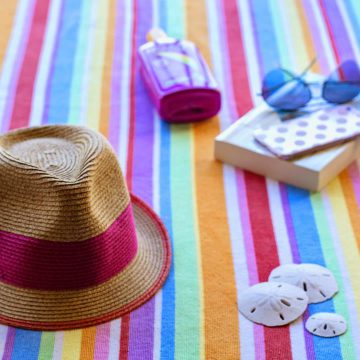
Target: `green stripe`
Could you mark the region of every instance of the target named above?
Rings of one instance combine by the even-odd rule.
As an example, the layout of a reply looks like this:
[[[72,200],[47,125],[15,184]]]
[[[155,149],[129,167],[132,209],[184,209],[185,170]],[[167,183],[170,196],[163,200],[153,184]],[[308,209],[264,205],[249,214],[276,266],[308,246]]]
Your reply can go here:
[[[349,320],[350,315],[347,307],[346,292],[345,294],[344,284],[338,262],[336,249],[334,248],[333,243],[332,235],[330,231],[330,225],[326,216],[323,202],[321,196],[321,192],[315,193],[311,196],[311,200],[317,228],[325,262],[327,267],[333,272],[339,287],[339,291],[333,299],[335,310]],[[347,332],[339,338],[343,357],[347,359],[355,359],[355,353],[353,345],[351,330],[349,325]]]
[[[194,192],[192,158],[192,125],[171,125],[171,163],[170,167],[172,216],[172,225],[174,241],[175,293],[175,359],[184,359],[184,353],[188,359],[200,359],[199,348],[201,327],[200,318],[199,272],[197,242],[195,228]],[[167,0],[167,30],[170,37],[185,39],[185,16],[183,0]]]
[[[194,187],[192,182],[191,149],[191,125],[173,125],[171,137],[171,183],[173,228],[174,244],[174,258],[176,295],[175,300],[176,307],[175,314],[175,359],[182,359],[186,353],[188,358],[195,359],[199,358],[199,346],[201,326],[200,321],[199,272],[198,265],[197,245],[195,232],[193,200],[194,198]]]
[[[53,354],[55,341],[55,332],[43,332],[42,334],[38,359],[39,360],[50,360],[53,358]]]

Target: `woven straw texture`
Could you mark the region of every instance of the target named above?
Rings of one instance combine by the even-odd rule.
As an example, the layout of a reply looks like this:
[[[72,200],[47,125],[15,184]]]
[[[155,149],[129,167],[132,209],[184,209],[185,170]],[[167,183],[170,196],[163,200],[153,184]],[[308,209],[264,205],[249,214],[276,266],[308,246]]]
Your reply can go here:
[[[311,193],[214,162],[213,138],[260,101],[261,80],[265,73],[279,65],[299,73],[317,56],[318,61],[312,69],[326,75],[340,62],[348,58],[360,59],[360,17],[359,0],[14,0],[0,2],[0,131],[42,124],[73,124],[89,126],[105,135],[116,152],[130,190],[151,205],[161,217],[170,233],[173,247],[173,266],[165,285],[151,300],[130,314],[96,327],[91,327],[76,331],[38,332],[0,326],[0,358],[16,360],[82,360],[195,359],[226,360],[231,359],[316,360],[360,359],[360,184],[359,165],[355,162],[320,193]],[[138,70],[137,48],[145,41],[146,33],[152,26],[162,26],[171,36],[191,39],[197,43],[220,84],[223,100],[221,114],[210,121],[194,125],[168,126],[157,117]],[[236,305],[239,294],[250,285],[266,280],[272,269],[280,263],[313,262],[327,266],[335,275],[341,291],[330,301],[310,307],[303,318],[288,327],[268,329],[246,321],[239,313]],[[308,315],[320,311],[341,313],[346,319],[350,328],[341,338],[325,339],[309,335],[303,327]]]
[[[46,330],[62,329],[92,325],[118,317],[140,305],[156,292],[168,273],[170,261],[170,247],[166,232],[160,221],[142,201],[135,197],[130,197],[115,155],[107,141],[100,135],[88,129],[74,126],[46,126],[14,131],[0,137],[0,197],[2,201],[0,211],[1,261],[0,266],[0,320],[11,325]]]

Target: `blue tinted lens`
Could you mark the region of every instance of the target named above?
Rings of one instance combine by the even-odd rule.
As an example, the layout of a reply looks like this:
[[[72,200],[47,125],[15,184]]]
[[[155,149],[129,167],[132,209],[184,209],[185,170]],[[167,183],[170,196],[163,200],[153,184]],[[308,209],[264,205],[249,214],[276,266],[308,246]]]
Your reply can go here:
[[[282,69],[270,71],[263,80],[262,95],[265,101],[273,108],[281,110],[295,110],[305,105],[311,98],[311,92],[307,85],[299,79],[295,78],[290,72]]]
[[[328,101],[334,103],[344,103],[349,101],[355,98],[360,92],[360,71],[358,65],[352,60],[348,60],[340,65],[330,76],[328,80],[324,83],[323,90],[323,97]]]

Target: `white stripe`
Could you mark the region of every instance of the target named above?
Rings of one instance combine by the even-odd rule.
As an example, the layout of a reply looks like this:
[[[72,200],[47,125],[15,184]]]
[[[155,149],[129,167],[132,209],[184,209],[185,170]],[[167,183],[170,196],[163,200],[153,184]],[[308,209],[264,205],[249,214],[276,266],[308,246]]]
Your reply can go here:
[[[21,44],[23,40],[23,37],[27,35],[24,31],[26,27],[27,23],[27,19],[32,13],[29,8],[29,4],[32,4],[27,0],[20,0],[16,13],[15,20],[13,26],[12,31],[5,58],[3,62],[0,78],[0,122],[4,120],[4,113],[8,99],[8,93],[9,87],[11,82],[16,80],[13,77],[13,69],[16,63],[16,59],[19,55],[19,51]]]
[[[237,0],[241,26],[241,32],[243,37],[243,41],[244,49],[246,54],[245,58],[247,65],[247,71],[250,89],[250,93],[252,97],[252,101],[255,106],[259,105],[262,101],[262,97],[257,95],[257,94],[261,92],[261,83],[258,58],[257,59],[255,35],[254,26],[252,22],[252,16],[249,7],[248,2],[243,0]]]
[[[62,331],[58,332],[56,332],[55,337],[54,345],[53,356],[52,360],[61,360],[62,358],[63,348],[64,332]]]
[[[347,34],[348,34],[352,49],[354,52],[355,57],[357,62],[359,63],[360,61],[360,51],[358,43],[355,36],[353,27],[352,26],[346,8],[345,10],[345,5],[343,1],[337,1],[337,4],[343,20]]]
[[[2,359],[4,353],[6,341],[8,331],[8,327],[3,325],[0,325],[0,359]]]
[[[50,5],[49,13],[43,45],[41,52],[38,70],[36,76],[32,101],[32,105],[30,119],[30,126],[39,125],[43,115],[45,98],[46,96],[46,90],[51,64],[52,57],[55,45],[61,10],[62,0],[53,0]]]
[[[120,348],[121,326],[121,319],[116,319],[116,320],[110,322],[110,330],[109,349],[109,353],[108,360],[118,359],[119,358]]]
[[[289,240],[281,198],[279,183],[270,179],[266,179],[267,190],[269,202],[270,211],[274,232],[280,264],[293,263],[293,258]],[[305,338],[302,319],[301,318],[290,324],[289,327],[293,359],[303,360],[307,358],[306,349]]]
[[[154,336],[153,355],[153,359],[155,360],[160,359],[161,353],[161,337],[162,315],[162,291],[161,288],[155,296],[155,303],[154,324]]]
[[[266,183],[269,202],[270,211],[274,232],[277,248],[280,264],[292,263],[293,259],[286,225],[284,215],[280,192],[279,183],[266,177]]]
[[[121,77],[122,81],[121,90],[121,111],[120,134],[119,160],[122,169],[126,169],[129,131],[130,113],[130,88],[131,70],[132,38],[132,32],[133,10],[132,8],[133,4],[133,0],[126,0],[125,5],[124,14],[126,14],[124,21],[124,29],[123,33],[124,37],[123,42],[123,47],[124,51],[123,58],[123,67],[121,70]],[[137,49],[133,50],[137,52]]]

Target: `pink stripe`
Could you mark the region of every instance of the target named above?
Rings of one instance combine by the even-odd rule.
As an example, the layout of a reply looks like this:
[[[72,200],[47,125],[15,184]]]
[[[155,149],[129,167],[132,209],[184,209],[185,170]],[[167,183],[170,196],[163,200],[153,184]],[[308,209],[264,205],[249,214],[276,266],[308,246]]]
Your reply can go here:
[[[109,322],[104,324],[97,327],[96,332],[94,355],[93,359],[96,360],[101,360],[108,359],[109,355],[110,330],[111,323]]]
[[[239,196],[238,201],[243,231],[243,236],[246,254],[247,266],[248,270],[249,286],[253,285],[259,282],[254,243],[251,228],[248,203],[247,201],[246,188],[244,176],[244,172],[236,169],[236,173]],[[265,359],[265,342],[264,327],[254,323],[253,326],[253,334],[255,358],[258,359]]]
[[[16,329],[12,327],[9,327],[8,330],[5,347],[4,353],[2,359],[2,360],[6,360],[11,359],[14,344]]]
[[[134,257],[137,251],[137,245],[135,229],[131,205],[129,205],[117,219],[104,233],[84,241],[70,242],[63,242],[47,241],[6,232],[0,230],[0,279],[4,282],[16,286],[47,290],[66,290],[84,288],[102,283],[117,274],[127,266]]]
[[[237,175],[238,195],[238,199],[243,231],[244,244],[246,249],[247,257],[247,265],[249,272],[249,285],[255,284],[259,282],[257,267],[255,256],[255,251],[250,222],[250,218],[248,210],[249,209],[247,199],[245,180],[243,171],[236,171]],[[265,346],[264,329],[262,326],[254,324],[254,335],[253,333],[255,348],[256,358],[263,358],[265,353]]]

